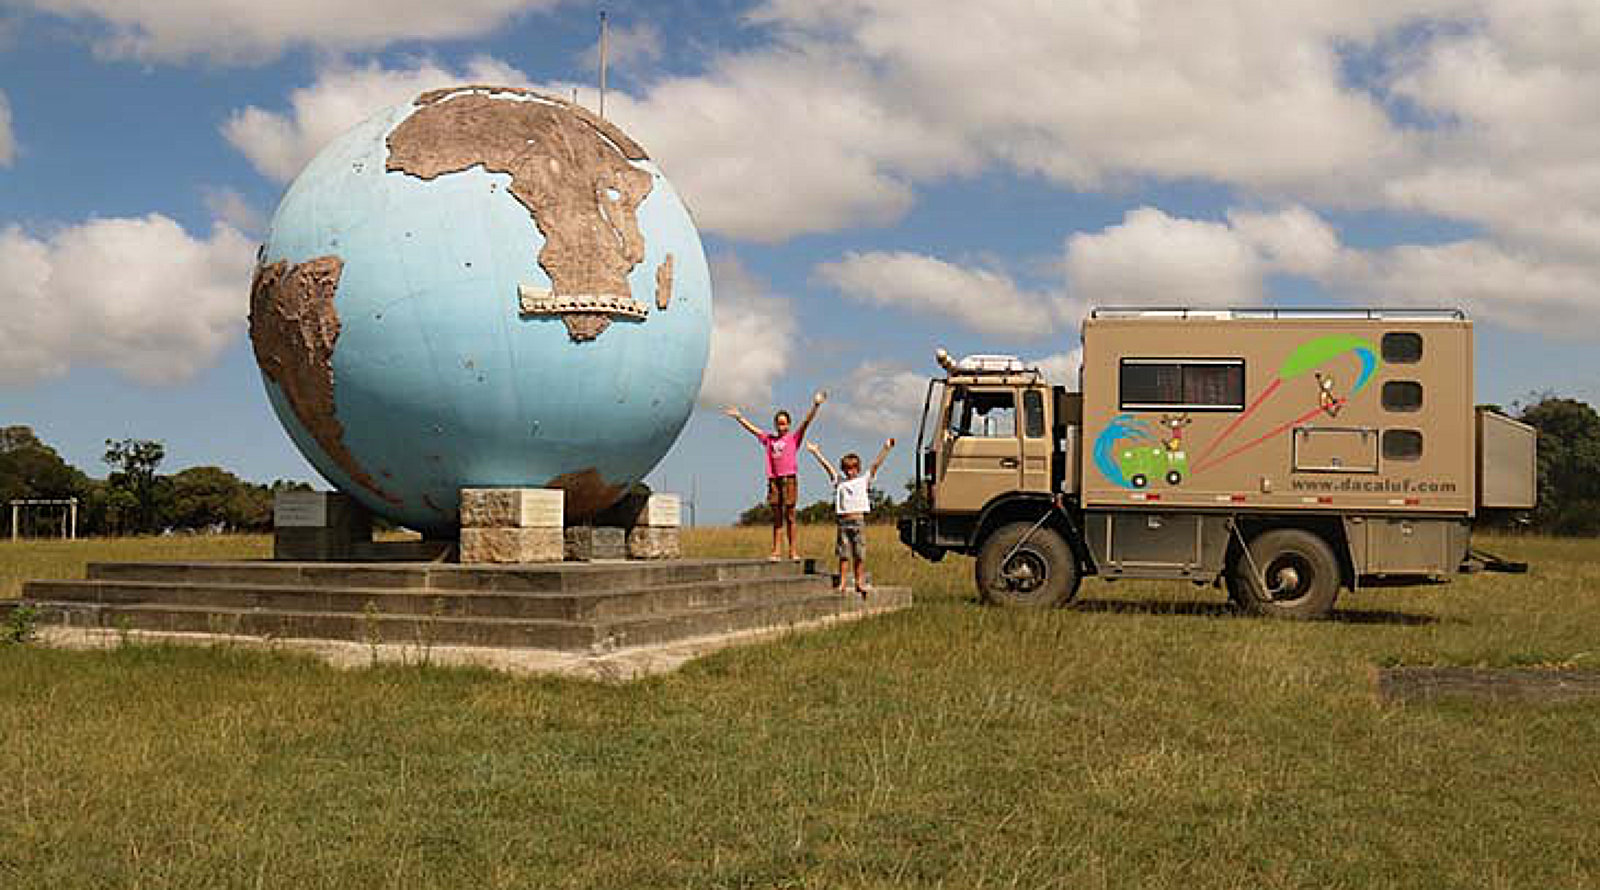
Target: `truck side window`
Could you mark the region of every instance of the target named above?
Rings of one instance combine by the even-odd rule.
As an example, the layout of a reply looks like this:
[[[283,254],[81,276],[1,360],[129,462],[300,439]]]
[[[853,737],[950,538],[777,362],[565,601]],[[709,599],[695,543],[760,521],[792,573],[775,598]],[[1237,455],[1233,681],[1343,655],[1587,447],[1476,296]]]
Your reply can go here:
[[[1382,434],[1381,446],[1383,458],[1388,460],[1411,461],[1421,459],[1423,448],[1423,439],[1421,431],[1406,429],[1387,429]]]
[[[947,424],[948,431],[955,435],[961,435],[969,422],[967,411],[966,398],[967,390],[963,387],[956,387],[951,393]]]
[[[954,402],[951,411],[952,430],[956,435],[986,438],[1015,438],[1017,432],[1015,402],[1011,391],[979,391],[967,390],[965,396],[962,413],[958,416]]]
[[[1381,343],[1381,351],[1383,360],[1388,363],[1399,364],[1418,363],[1423,357],[1423,340],[1420,334],[1412,332],[1394,332],[1384,334]]]
[[[1025,435],[1029,438],[1038,438],[1043,437],[1045,430],[1042,394],[1037,390],[1032,389],[1024,391],[1023,400],[1025,420]]]
[[[1120,407],[1125,410],[1150,410],[1177,409],[1207,411],[1236,411],[1244,409],[1244,361],[1239,359],[1122,359],[1120,367]]]

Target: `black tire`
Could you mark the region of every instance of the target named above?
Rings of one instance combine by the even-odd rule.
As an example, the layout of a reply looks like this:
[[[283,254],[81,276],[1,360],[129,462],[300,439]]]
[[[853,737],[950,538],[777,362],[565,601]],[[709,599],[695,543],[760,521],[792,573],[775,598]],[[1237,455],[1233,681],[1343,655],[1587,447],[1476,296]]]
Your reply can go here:
[[[1080,580],[1078,563],[1070,545],[1057,531],[1046,527],[1034,528],[1032,523],[1010,523],[997,529],[984,540],[975,562],[976,583],[981,600],[992,604],[1014,607],[1048,608],[1065,604],[1076,594]],[[1000,565],[1009,556],[1007,565]]]
[[[1137,489],[1144,489],[1148,483],[1147,477],[1143,474],[1136,474],[1131,477],[1129,481],[1132,486]]]
[[[1328,616],[1339,593],[1341,582],[1339,566],[1333,551],[1321,536],[1299,529],[1276,529],[1261,533],[1250,541],[1248,558],[1243,552],[1236,557],[1225,581],[1230,597],[1241,609],[1257,615],[1300,620],[1314,620]],[[1270,589],[1262,589],[1263,577]]]
[[[1166,474],[1166,482],[1170,485],[1176,486],[1182,482],[1182,476],[1180,472],[1176,470],[1169,470]]]

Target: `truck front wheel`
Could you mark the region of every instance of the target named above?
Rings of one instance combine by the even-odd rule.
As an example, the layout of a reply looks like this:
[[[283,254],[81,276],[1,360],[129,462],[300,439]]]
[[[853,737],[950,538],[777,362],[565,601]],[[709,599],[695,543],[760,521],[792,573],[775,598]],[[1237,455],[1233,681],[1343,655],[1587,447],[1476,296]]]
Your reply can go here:
[[[1262,533],[1250,541],[1247,552],[1239,553],[1230,569],[1227,586],[1232,600],[1245,611],[1264,616],[1306,620],[1324,618],[1331,610],[1340,588],[1339,565],[1333,552],[1321,536],[1299,529],[1277,529]]]
[[[1080,578],[1076,559],[1068,542],[1055,530],[1020,522],[1003,525],[988,536],[981,546],[975,564],[976,582],[980,597],[986,602],[1000,605],[1040,608],[1058,606],[1068,602],[1076,592]]]

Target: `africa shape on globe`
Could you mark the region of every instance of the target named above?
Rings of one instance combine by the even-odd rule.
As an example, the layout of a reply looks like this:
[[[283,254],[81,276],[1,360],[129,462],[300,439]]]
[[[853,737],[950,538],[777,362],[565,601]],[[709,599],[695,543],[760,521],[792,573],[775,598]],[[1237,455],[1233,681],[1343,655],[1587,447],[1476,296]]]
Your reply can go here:
[[[712,292],[701,242],[683,203],[640,147],[613,125],[568,102],[522,89],[471,86],[432,91],[374,116],[328,145],[292,183],[273,218],[251,289],[250,336],[272,406],[297,447],[328,480],[375,512],[415,530],[444,533],[456,526],[462,487],[545,486],[565,489],[567,518],[580,521],[609,506],[652,469],[676,439],[694,406],[708,355]]]

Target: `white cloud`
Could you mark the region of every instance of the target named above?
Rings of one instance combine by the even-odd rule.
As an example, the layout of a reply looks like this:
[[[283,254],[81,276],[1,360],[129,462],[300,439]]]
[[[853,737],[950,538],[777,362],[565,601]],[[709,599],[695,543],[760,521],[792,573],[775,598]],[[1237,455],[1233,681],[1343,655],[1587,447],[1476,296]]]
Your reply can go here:
[[[258,235],[264,230],[268,221],[264,213],[250,202],[235,189],[223,187],[219,188],[208,187],[203,190],[203,198],[206,206],[213,216],[245,234],[253,236]]]
[[[1077,233],[1067,240],[1065,261],[1069,291],[1079,315],[1095,305],[1206,306],[1253,305],[1263,302],[1262,279],[1265,267],[1260,253],[1228,224],[1171,217],[1157,209],[1147,207],[1128,212],[1123,222],[1096,233]]]
[[[625,72],[637,72],[662,58],[661,34],[658,28],[647,20],[622,25],[612,24],[607,30],[607,61],[608,73]],[[597,71],[599,63],[599,44],[598,40],[583,53],[580,61],[586,70]]]
[[[0,90],[0,167],[9,167],[14,163],[16,148],[15,138],[12,128],[12,119],[10,105],[4,92]]]
[[[234,112],[222,126],[222,134],[263,174],[282,183],[290,180],[330,141],[378,111],[409,100],[430,89],[467,82],[485,82],[500,85],[525,85],[528,78],[516,69],[490,57],[478,57],[460,71],[444,68],[432,61],[418,61],[409,67],[387,68],[374,61],[362,66],[339,65],[322,69],[312,85],[291,91],[288,112],[271,111],[253,106]]]
[[[64,373],[74,364],[85,363],[111,368],[143,383],[160,384],[180,381],[209,365],[245,325],[254,246],[235,229],[220,223],[206,240],[192,237],[170,218],[154,214],[139,218],[97,219],[37,239],[14,226],[0,232],[0,384],[24,384]]]
[[[955,319],[981,333],[1030,338],[1048,335],[1055,326],[1057,296],[1021,289],[1009,276],[997,271],[959,266],[934,257],[908,252],[850,252],[838,261],[819,264],[814,273],[852,299],[879,305],[905,308],[909,313],[930,312]]]
[[[848,383],[841,392],[835,393],[828,406],[828,414],[847,427],[874,437],[897,437],[902,442],[909,442],[915,434],[929,379],[929,373],[920,373],[892,363],[880,362],[866,362],[851,372]]]
[[[177,62],[201,57],[219,63],[253,63],[271,60],[291,48],[303,46],[332,51],[376,49],[401,40],[436,41],[484,35],[523,12],[551,9],[562,0],[343,0],[333,5],[317,0],[17,0],[35,10],[89,23],[97,52],[105,57]]]
[[[1077,346],[1068,352],[1050,355],[1025,361],[1028,365],[1039,368],[1050,383],[1067,387],[1070,390],[1077,390],[1082,362],[1082,346]]]
[[[1434,246],[1410,245],[1356,254],[1334,282],[1359,291],[1376,301],[1442,308],[1464,308],[1476,317],[1562,337],[1595,337],[1593,327],[1585,322],[1600,306],[1600,261],[1562,262],[1506,250],[1490,242],[1475,239]]]
[[[1411,155],[1409,135],[1392,123],[1376,97],[1345,82],[1343,52],[1439,9],[1463,5],[1452,0],[1413,4],[1398,12],[1379,0],[1330,6],[1317,0],[1263,0],[1220,9],[1213,4],[1012,0],[939,5],[905,0],[859,0],[829,4],[782,0],[764,4],[753,17],[767,28],[771,43],[711,59],[702,74],[667,79],[608,103],[610,114],[659,155],[709,229],[735,237],[766,241],[896,219],[910,206],[914,184],[1001,165],[1074,187],[1092,188],[1132,177],[1215,179],[1263,190],[1349,191],[1351,178],[1367,179]]]
[[[607,99],[607,115],[640,141],[682,193],[700,225],[712,231],[755,241],[776,242],[804,233],[891,222],[911,206],[910,176],[953,171],[964,150],[947,134],[936,132],[879,100],[874,81],[857,60],[820,46],[799,51],[777,48],[717,59],[705,75],[667,79],[651,86],[640,98],[621,92]]]
[[[1332,227],[1311,211],[1299,206],[1271,213],[1230,211],[1227,224],[1174,218],[1149,207],[1130,212],[1121,225],[1069,238],[1067,263],[1075,300],[1087,306],[1116,303],[1181,306],[1255,305],[1266,302],[1264,278],[1269,273],[1291,274],[1319,283],[1348,303],[1466,309],[1476,317],[1561,336],[1593,336],[1571,320],[1600,307],[1600,258],[1560,260],[1528,250],[1511,250],[1485,239],[1467,239],[1439,245],[1412,245],[1362,250],[1343,245]]]
[[[701,406],[716,408],[728,405],[758,405],[770,402],[774,383],[788,369],[797,334],[796,322],[787,301],[770,293],[767,285],[748,272],[731,254],[712,258],[713,304],[714,317],[709,361],[699,399]]]

